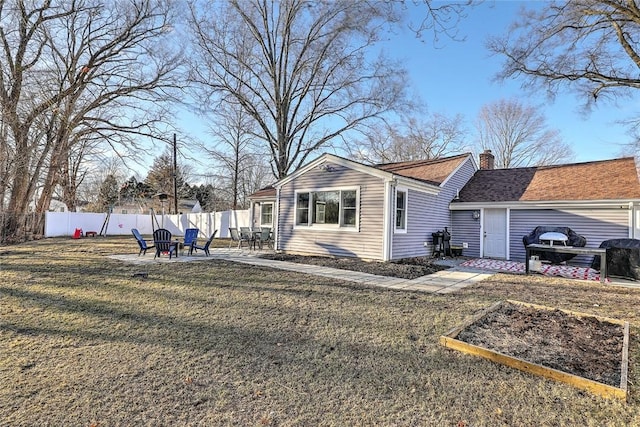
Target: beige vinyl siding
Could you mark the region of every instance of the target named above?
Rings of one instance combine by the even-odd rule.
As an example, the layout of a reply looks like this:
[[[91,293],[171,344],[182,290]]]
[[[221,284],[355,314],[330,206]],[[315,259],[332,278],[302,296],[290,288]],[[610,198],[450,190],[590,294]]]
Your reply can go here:
[[[537,226],[555,226],[568,227],[577,233],[585,237],[587,241],[586,247],[599,247],[600,243],[605,240],[629,237],[629,209],[613,208],[591,209],[573,209],[555,210],[551,209],[529,210],[522,210],[512,209],[510,219],[510,259],[523,262],[525,258],[525,252],[522,237],[530,232]],[[579,256],[570,260],[570,264],[585,265],[590,265],[593,256]]]
[[[280,189],[279,218],[279,250],[287,252],[302,253],[318,255],[347,256],[369,259],[383,259],[384,180],[343,166],[334,166],[331,171],[313,169],[287,183]],[[358,224],[357,228],[343,227],[332,230],[319,230],[312,227],[295,227],[295,191],[313,191],[317,189],[359,188]]]
[[[398,259],[419,256],[430,256],[433,250],[431,233],[448,228],[453,235],[453,230],[449,205],[456,196],[458,190],[462,188],[474,174],[475,170],[472,160],[468,158],[460,168],[445,183],[440,192],[436,195],[422,193],[414,190],[409,190],[407,208],[407,234],[393,234],[392,259]],[[423,246],[426,241],[428,246]]]

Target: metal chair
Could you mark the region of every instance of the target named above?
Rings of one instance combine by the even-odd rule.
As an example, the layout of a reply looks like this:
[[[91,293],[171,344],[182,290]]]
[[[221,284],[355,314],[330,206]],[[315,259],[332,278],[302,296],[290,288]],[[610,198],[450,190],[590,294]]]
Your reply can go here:
[[[257,242],[261,250],[263,249],[263,245],[266,243],[269,248],[273,249],[273,241],[271,237],[271,228],[269,227],[262,227],[260,233],[256,235]]]
[[[247,242],[247,245],[249,248],[250,244],[250,239],[240,233],[239,232],[237,228],[229,228],[231,239],[229,246],[229,248],[231,248],[231,244],[235,242],[238,242],[238,248],[241,248],[243,242]]]

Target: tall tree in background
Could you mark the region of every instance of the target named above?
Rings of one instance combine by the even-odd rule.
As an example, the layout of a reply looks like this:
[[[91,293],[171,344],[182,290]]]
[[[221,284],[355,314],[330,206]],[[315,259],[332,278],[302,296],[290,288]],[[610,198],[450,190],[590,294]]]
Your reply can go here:
[[[368,132],[365,139],[347,147],[347,151],[351,157],[363,162],[372,164],[435,159],[465,150],[464,141],[465,131],[462,124],[462,116],[458,115],[451,117],[438,113],[434,113],[423,119],[414,116],[404,120],[400,123],[387,123]]]
[[[102,158],[88,172],[85,179],[78,185],[78,197],[88,203],[85,209],[90,212],[105,212],[104,198],[101,199],[102,188],[105,182],[114,179],[117,193],[119,192],[120,184],[125,181],[126,174],[124,165],[121,159],[116,156]]]
[[[505,168],[555,164],[571,159],[574,155],[569,144],[564,143],[558,130],[548,128],[545,116],[533,107],[524,105],[515,100],[500,100],[482,107],[477,119],[476,126],[478,133],[479,143],[481,150],[490,149],[495,157],[495,166],[499,168]]]
[[[122,153],[137,146],[127,135],[151,135],[163,112],[159,107],[175,84],[171,77],[179,62],[178,57],[168,52],[166,43],[172,8],[160,0],[127,0],[106,4],[98,0],[48,1],[39,4],[22,0],[9,0],[0,2],[0,102],[1,123],[9,129],[7,140],[0,140],[0,152],[11,152],[10,191],[7,209],[17,215],[27,211],[30,202],[40,189],[36,210],[41,213],[47,209],[54,188],[60,184],[73,186],[74,166],[68,163],[68,159],[81,154],[74,145],[87,142],[86,132],[97,134]],[[9,222],[9,234],[16,234],[19,222]]]
[[[113,174],[109,174],[102,183],[99,190],[98,197],[97,206],[101,211],[106,212],[113,207],[114,204],[118,201],[119,197],[119,186],[118,182],[116,178]]]
[[[373,58],[370,49],[379,39],[386,23],[398,17],[392,2],[356,2],[349,0],[322,2],[302,0],[230,0],[225,2],[192,3],[191,10],[195,50],[192,55],[199,65],[192,68],[191,81],[222,99],[229,99],[241,106],[255,123],[255,137],[260,139],[269,153],[274,176],[279,179],[305,162],[310,154],[370,120],[380,117],[394,108],[404,99],[405,73],[401,67],[381,57]]]
[[[167,148],[166,152],[155,158],[151,167],[145,180],[145,184],[152,188],[155,194],[163,193],[173,197],[174,189],[174,169],[173,154],[171,149]],[[178,163],[175,177],[178,193],[177,195],[178,199],[187,197],[189,193],[187,186],[188,173],[185,168]],[[173,206],[172,202],[169,206]]]
[[[256,144],[255,130],[255,122],[242,106],[233,99],[224,102],[220,102],[213,111],[204,114],[209,124],[209,131],[213,139],[213,143],[202,144],[201,148],[213,161],[211,168],[222,185],[231,209],[237,209],[244,204],[242,200],[248,195],[270,182],[259,181],[259,188],[253,188],[253,183],[245,181],[251,173],[252,169],[264,169],[268,168],[270,156],[266,153],[258,154],[265,149]],[[244,191],[250,191],[247,195]]]
[[[635,0],[573,0],[540,3],[535,10],[523,11],[519,20],[504,37],[491,39],[487,47],[505,58],[504,68],[498,77],[504,79],[513,77],[522,78],[524,86],[531,89],[544,88],[552,97],[564,89],[575,90],[587,106],[599,100],[615,100],[620,96],[632,95],[640,86],[640,46],[637,41],[640,36],[640,8]]]

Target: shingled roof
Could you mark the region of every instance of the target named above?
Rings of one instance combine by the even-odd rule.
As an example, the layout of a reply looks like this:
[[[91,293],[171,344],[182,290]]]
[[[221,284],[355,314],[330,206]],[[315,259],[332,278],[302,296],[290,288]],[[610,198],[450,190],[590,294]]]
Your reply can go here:
[[[459,193],[459,199],[453,202],[500,202],[523,201],[576,201],[599,200],[619,200],[640,199],[640,184],[634,159],[629,157],[618,159],[561,165],[506,169],[479,170]]]
[[[424,160],[390,163],[374,165],[375,168],[402,176],[411,178],[437,185],[442,184],[451,174],[470,154],[462,154],[455,156],[430,160]]]
[[[266,198],[275,198],[277,193],[275,187],[274,189],[273,185],[269,185],[269,186],[263,188],[255,192],[249,196],[251,199]]]

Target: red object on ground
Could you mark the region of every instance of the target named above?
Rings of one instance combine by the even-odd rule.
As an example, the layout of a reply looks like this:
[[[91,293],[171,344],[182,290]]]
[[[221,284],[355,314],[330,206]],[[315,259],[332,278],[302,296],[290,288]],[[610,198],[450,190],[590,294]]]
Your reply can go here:
[[[78,228],[76,228],[72,237],[73,239],[77,239],[81,238],[83,232],[82,229]]]

